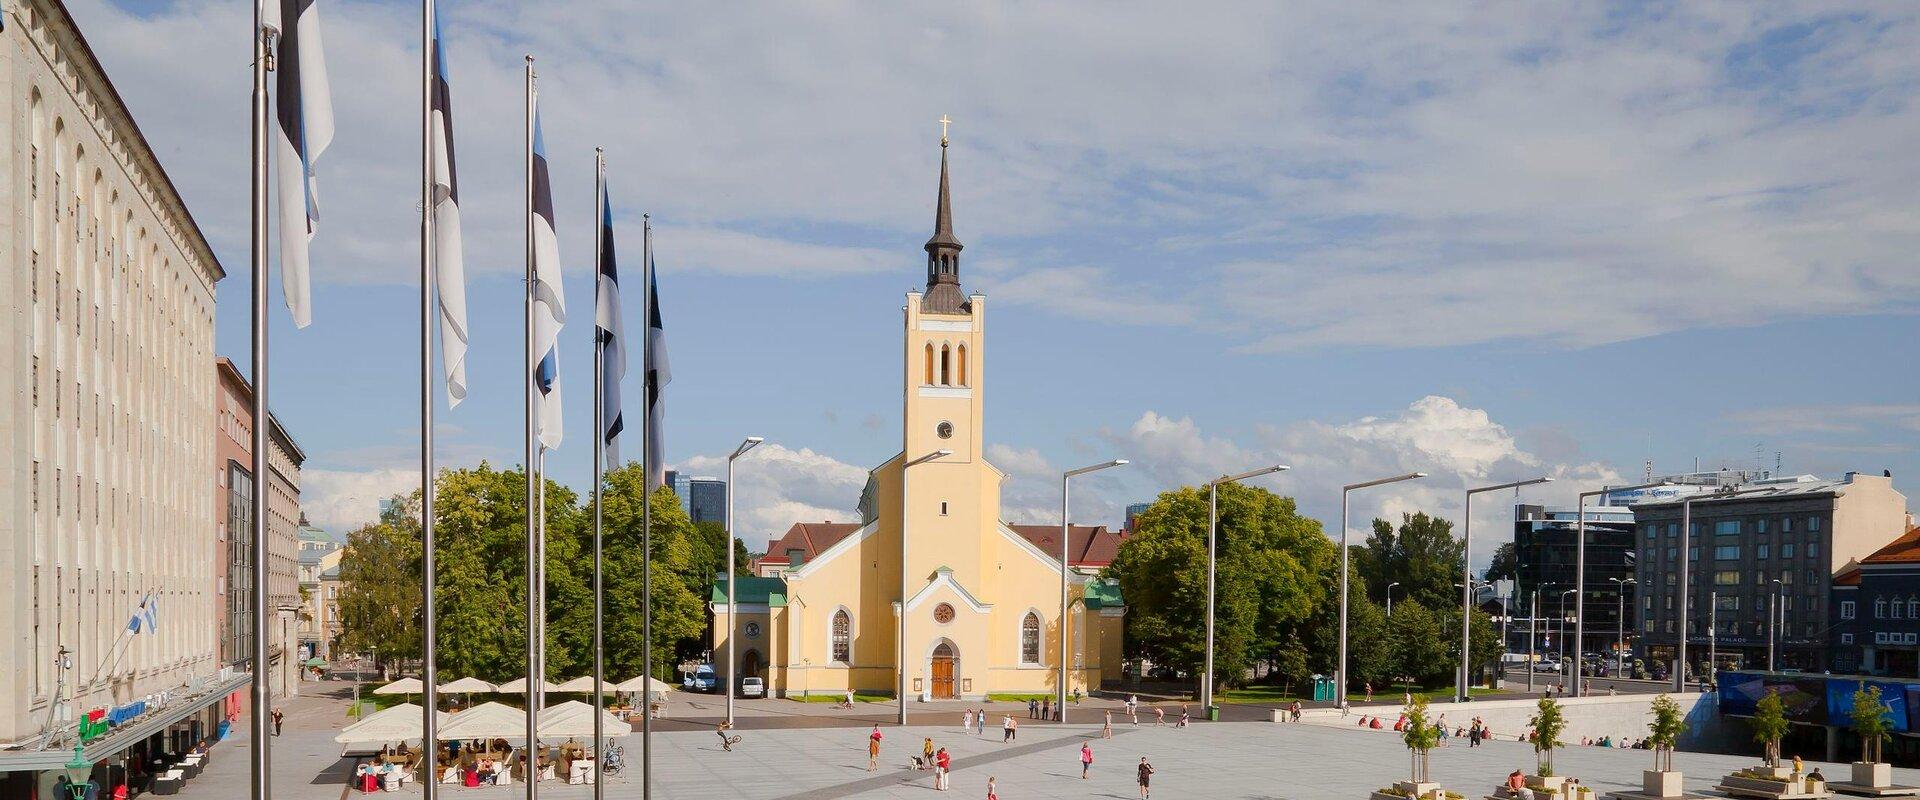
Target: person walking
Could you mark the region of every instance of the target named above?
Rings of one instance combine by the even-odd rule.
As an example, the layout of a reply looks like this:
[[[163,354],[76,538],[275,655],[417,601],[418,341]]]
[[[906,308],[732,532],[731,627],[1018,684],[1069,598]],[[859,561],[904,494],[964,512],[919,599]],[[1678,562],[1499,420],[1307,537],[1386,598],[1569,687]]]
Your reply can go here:
[[[1366,682],[1363,687],[1364,691],[1364,700],[1367,702],[1373,702],[1373,688],[1370,682]]]
[[[1003,743],[1011,741],[1014,735],[1015,720],[1010,713],[1003,716]]]
[[[1184,728],[1188,727],[1190,720],[1189,712],[1186,706],[1183,703],[1180,716],[1177,726],[1179,728]]]
[[[1017,741],[1019,723],[1017,719],[1009,719],[1012,727],[1012,740]]]
[[[1082,766],[1082,780],[1088,779],[1089,775],[1090,767],[1093,761],[1093,753],[1090,747],[1090,743],[1083,743],[1080,754],[1080,759]]]
[[[1030,698],[1028,702],[1028,719],[1037,719],[1039,706],[1037,698]]]
[[[962,726],[963,732],[970,732],[973,727],[973,709],[963,709]]]
[[[1051,697],[1041,699],[1040,712],[1040,720],[1052,720]]]
[[[880,751],[880,745],[883,737],[878,724],[874,724],[868,738],[869,762],[867,771],[872,772],[877,770],[878,759]]]
[[[277,737],[281,735],[281,731],[284,719],[284,711],[279,708],[275,708],[272,713],[273,735]]]
[[[1137,707],[1137,695],[1130,694],[1126,702],[1126,710],[1128,715],[1131,719],[1134,726],[1138,726]]]
[[[975,719],[976,727],[976,735],[984,735],[985,719],[986,713],[984,707],[977,711]]]
[[[1165,708],[1161,706],[1155,706],[1154,710],[1155,712],[1157,725],[1163,727],[1166,725],[1165,718]]]
[[[997,776],[990,776],[987,782],[987,787],[986,800],[998,800],[996,790]]]
[[[1410,690],[1403,690],[1403,706],[1410,706],[1412,701],[1412,696]]]
[[[1111,712],[1110,708],[1104,712],[1104,718],[1102,732],[1102,739],[1113,739]]]
[[[951,758],[946,748],[942,747],[935,753],[936,779],[936,789],[943,791],[950,789],[950,780],[949,775]]]
[[[1302,705],[1300,701],[1296,699],[1291,704],[1289,709],[1290,713],[1290,721],[1296,723],[1300,722],[1302,713]]]
[[[930,736],[923,739],[923,754],[922,758],[921,769],[931,770],[935,768],[935,758],[936,748]]]
[[[1145,800],[1149,799],[1150,776],[1156,772],[1146,757],[1142,756],[1137,769],[1137,780],[1141,799]]]

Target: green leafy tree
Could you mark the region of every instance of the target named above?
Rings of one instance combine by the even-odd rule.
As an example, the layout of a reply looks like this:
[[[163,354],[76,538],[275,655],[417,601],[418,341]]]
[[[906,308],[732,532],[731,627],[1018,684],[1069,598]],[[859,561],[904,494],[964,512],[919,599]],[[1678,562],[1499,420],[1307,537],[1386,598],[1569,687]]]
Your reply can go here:
[[[1533,747],[1536,753],[1537,765],[1536,774],[1542,777],[1553,776],[1553,754],[1555,749],[1564,744],[1558,737],[1564,732],[1566,723],[1561,706],[1558,701],[1550,697],[1543,697],[1538,702],[1537,713],[1529,719],[1533,734]]]
[[[1463,547],[1451,534],[1451,521],[1421,513],[1406,514],[1397,528],[1386,520],[1375,519],[1367,541],[1356,554],[1371,597],[1384,601],[1388,583],[1399,582],[1396,595],[1422,604],[1430,608],[1443,608],[1458,601],[1460,594],[1453,586],[1462,576]],[[1395,599],[1396,613],[1400,601]]]
[[[1297,683],[1305,684],[1311,676],[1306,648],[1297,635],[1290,635],[1287,641],[1280,649],[1274,661],[1276,674],[1283,680],[1283,693],[1291,693],[1291,687]]]
[[[650,497],[643,496],[644,474],[636,462],[608,472],[603,525],[605,541],[607,616],[605,639],[608,670],[621,675],[639,674],[643,670],[657,678],[671,678],[680,642],[697,639],[706,626],[704,599],[715,576],[707,569],[711,561],[696,561],[695,529],[669,489],[657,488]],[[652,668],[643,665],[642,501],[651,505],[652,602]]]
[[[1860,737],[1862,745],[1862,762],[1875,763],[1882,761],[1882,743],[1891,736],[1892,728],[1890,716],[1892,709],[1882,701],[1880,687],[1864,685],[1853,694],[1850,715],[1855,733]]]
[[[1391,675],[1425,686],[1441,680],[1453,673],[1456,662],[1449,645],[1457,636],[1457,627],[1450,632],[1445,626],[1444,615],[1437,614],[1418,602],[1411,600],[1396,604],[1393,616],[1385,620],[1392,654],[1390,662]]]
[[[1228,686],[1240,684],[1255,659],[1273,659],[1288,639],[1310,629],[1327,609],[1337,552],[1316,521],[1300,516],[1293,500],[1254,487],[1229,484],[1218,487],[1219,527],[1217,546],[1215,681]],[[1136,520],[1138,532],[1123,545],[1107,573],[1119,579],[1128,600],[1126,647],[1129,658],[1144,658],[1196,675],[1204,663],[1207,547],[1208,493],[1204,487],[1188,487],[1165,493]]]
[[[1425,694],[1417,694],[1406,710],[1406,723],[1402,735],[1403,740],[1410,752],[1411,760],[1411,782],[1429,781],[1430,750],[1438,746],[1441,736],[1441,727],[1428,719],[1429,701]]]
[[[1654,771],[1672,771],[1672,755],[1679,739],[1687,727],[1678,704],[1673,698],[1664,693],[1657,696],[1652,703],[1651,710],[1654,718],[1649,728],[1648,744],[1654,752]]]
[[[1495,550],[1490,564],[1483,576],[1484,580],[1491,583],[1500,580],[1517,580],[1518,576],[1519,562],[1515,548],[1514,542],[1502,542]]]
[[[1754,741],[1763,744],[1763,755],[1766,766],[1778,767],[1781,740],[1789,730],[1790,724],[1785,714],[1784,704],[1776,689],[1769,689],[1756,705],[1756,711],[1750,719]]]
[[[338,600],[341,629],[338,645],[346,651],[374,656],[377,667],[393,660],[419,657],[421,640],[418,618],[421,600],[419,591],[420,555],[418,525],[398,509],[381,520],[350,532],[340,562],[341,591]]]

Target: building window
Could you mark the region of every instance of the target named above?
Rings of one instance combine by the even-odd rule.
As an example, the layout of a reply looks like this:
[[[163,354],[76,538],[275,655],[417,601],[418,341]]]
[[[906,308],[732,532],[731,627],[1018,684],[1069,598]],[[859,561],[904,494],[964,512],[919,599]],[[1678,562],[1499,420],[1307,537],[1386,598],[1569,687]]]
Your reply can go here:
[[[1781,529],[1782,533],[1790,533],[1794,530],[1792,518],[1782,518],[1781,523]]]
[[[951,351],[950,347],[943,345],[940,351],[939,372],[939,384],[945,386],[952,386],[951,374]]]
[[[1910,596],[1907,602],[1908,614],[1908,618],[1920,619],[1920,600]]]
[[[834,614],[831,625],[831,658],[835,663],[850,663],[850,639],[851,623],[850,616],[844,608]]]
[[[924,374],[923,385],[931,385],[934,383],[935,372],[934,365],[934,350],[933,346],[930,342],[925,345],[924,354]]]
[[[1717,596],[1715,603],[1716,610],[1723,611],[1737,611],[1740,606],[1740,597],[1732,595],[1725,596]]]
[[[967,363],[967,349],[964,343],[958,345],[956,357],[957,361],[956,366],[956,385],[963,386],[968,386]]]
[[[1764,534],[1768,532],[1768,521],[1765,519],[1757,519],[1755,522],[1755,532],[1759,534]]]
[[[1757,560],[1764,560],[1770,558],[1770,545],[1763,543],[1755,545],[1755,556]]]
[[[1668,547],[1666,549],[1665,556],[1666,560],[1671,561],[1676,560],[1678,556],[1678,551],[1677,547]]]
[[[1850,620],[1855,619],[1856,611],[1856,606],[1855,601],[1847,600],[1849,601],[1841,601],[1839,614],[1841,619],[1846,620]]]
[[[1721,536],[1732,535],[1739,535],[1741,532],[1741,523],[1737,520],[1723,520],[1714,523],[1714,533]]]
[[[1793,558],[1795,553],[1795,545],[1791,542],[1787,542],[1780,545],[1780,554],[1782,558]]]
[[[1807,517],[1806,528],[1809,532],[1817,532],[1821,530],[1821,519],[1818,517],[1811,517]]]
[[[1721,546],[1715,546],[1714,551],[1716,560],[1738,560],[1740,557],[1740,548],[1736,545],[1725,545]]]
[[[1715,573],[1714,579],[1714,583],[1721,586],[1740,585],[1740,573],[1736,570],[1723,570]]]
[[[1854,634],[1850,633],[1842,633],[1840,636],[1840,640],[1841,644],[1846,645],[1854,644]]]
[[[1643,632],[1650,633],[1654,631],[1654,621],[1650,619],[1643,621]]]
[[[1791,586],[1794,582],[1794,573],[1790,570],[1785,570],[1781,572],[1779,580],[1784,585]]]
[[[1903,619],[1904,615],[1905,604],[1896,599],[1890,605],[1890,613],[1889,618],[1894,619]]]
[[[1030,612],[1023,618],[1021,630],[1021,663],[1026,664],[1040,664],[1040,619],[1037,613]]]
[[[1667,524],[1667,535],[1670,539],[1678,536],[1678,522],[1671,522]]]
[[[948,516],[949,506],[947,501],[941,501],[939,508],[939,512],[940,516]]]
[[[1810,541],[1805,544],[1804,552],[1806,557],[1810,559],[1819,557],[1820,553],[1820,544],[1816,541]]]
[[[1653,540],[1657,538],[1659,531],[1659,525],[1646,525],[1645,534],[1645,538],[1649,540]]]
[[[1806,583],[1809,589],[1817,588],[1819,584],[1819,577],[1822,573],[1810,568],[1805,570]]]
[[[1882,619],[1886,618],[1887,610],[1887,604],[1885,598],[1876,598],[1874,602],[1874,619]]]
[[[1697,562],[1699,559],[1700,548],[1696,546],[1692,547],[1689,547],[1688,558],[1689,562]]]

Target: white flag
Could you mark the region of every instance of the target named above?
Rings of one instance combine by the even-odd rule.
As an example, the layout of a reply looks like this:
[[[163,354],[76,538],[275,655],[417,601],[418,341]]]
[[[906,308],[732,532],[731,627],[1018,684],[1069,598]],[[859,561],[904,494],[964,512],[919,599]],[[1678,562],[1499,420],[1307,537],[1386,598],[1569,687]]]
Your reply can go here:
[[[558,366],[558,336],[565,322],[564,297],[549,176],[549,166],[540,125],[536,90],[534,97],[534,126],[531,197],[534,262],[534,280],[531,300],[534,312],[533,351],[537,438],[543,449],[557,449],[562,440],[561,387]]]
[[[279,207],[282,281],[284,295],[296,327],[305,327],[312,321],[308,249],[319,219],[313,164],[332,140],[334,126],[316,0],[270,0],[267,4],[267,26],[279,31],[276,65],[276,118],[274,148]]]
[[[458,188],[454,144],[451,128],[450,91],[437,14],[432,45],[434,69],[430,128],[434,239],[443,364],[450,409],[466,398],[468,388],[464,361],[468,345],[468,334]]]

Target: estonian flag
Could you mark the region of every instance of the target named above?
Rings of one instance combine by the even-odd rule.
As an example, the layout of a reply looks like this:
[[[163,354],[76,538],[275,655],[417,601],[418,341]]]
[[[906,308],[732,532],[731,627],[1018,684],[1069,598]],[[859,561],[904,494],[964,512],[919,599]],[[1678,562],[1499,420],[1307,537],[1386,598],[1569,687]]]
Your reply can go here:
[[[649,315],[648,340],[650,367],[646,382],[648,409],[646,438],[648,482],[649,491],[664,484],[663,435],[663,389],[672,379],[666,351],[657,286],[657,275],[654,267],[649,236],[645,244],[646,273],[649,279],[648,293]]]
[[[464,360],[468,346],[468,331],[464,284],[463,256],[454,145],[451,127],[450,92],[438,15],[432,43],[434,70],[431,98],[431,126],[434,247],[444,371],[450,409],[466,397],[468,388]]]
[[[605,427],[600,433],[605,449],[605,464],[611,468],[619,464],[617,437],[624,428],[621,405],[621,382],[625,374],[624,331],[621,312],[610,195],[602,178],[601,196],[600,259],[598,270],[596,319],[596,335],[601,345],[599,353],[601,372],[601,406]]]
[[[562,440],[561,390],[558,369],[558,337],[565,321],[564,297],[549,176],[549,166],[541,130],[536,89],[534,101],[531,203],[534,258],[534,280],[532,301],[534,306],[533,356],[535,368],[536,429],[539,443],[545,450],[557,449]]]
[[[286,300],[297,327],[306,327],[311,321],[311,306],[308,247],[319,217],[312,164],[332,140],[334,126],[316,0],[269,0],[267,26],[279,31],[276,67],[277,136],[274,143],[279,205],[282,283]]]

